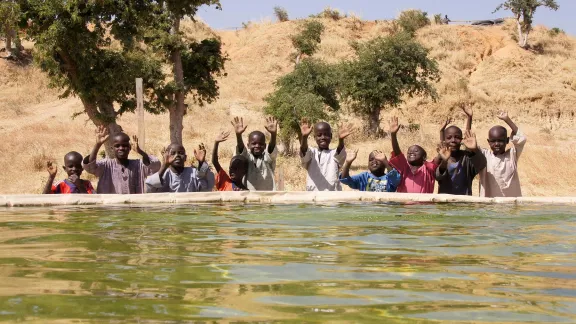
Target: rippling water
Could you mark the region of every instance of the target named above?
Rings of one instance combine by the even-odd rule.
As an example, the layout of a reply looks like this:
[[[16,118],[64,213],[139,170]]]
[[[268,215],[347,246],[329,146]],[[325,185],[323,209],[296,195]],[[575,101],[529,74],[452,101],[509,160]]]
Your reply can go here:
[[[78,208],[0,209],[0,321],[34,320],[41,322],[95,321],[100,322],[230,321],[255,322],[352,322],[421,323],[441,321],[470,322],[576,322],[576,211],[574,207],[528,206],[511,207],[476,205],[334,205],[328,206],[293,205],[285,206],[194,206],[139,208]]]

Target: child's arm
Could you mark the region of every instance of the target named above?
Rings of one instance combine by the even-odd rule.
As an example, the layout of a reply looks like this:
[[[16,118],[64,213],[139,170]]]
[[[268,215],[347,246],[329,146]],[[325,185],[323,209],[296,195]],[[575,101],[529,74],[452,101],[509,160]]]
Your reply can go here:
[[[200,144],[198,148],[194,150],[195,157],[198,162],[197,177],[196,182],[197,180],[197,189],[196,187],[197,192],[207,192],[211,191],[214,186],[214,176],[210,169],[210,166],[205,161],[206,154],[206,150],[204,144]]]
[[[301,157],[305,156],[308,150],[308,138],[311,133],[312,129],[310,122],[306,119],[302,119],[300,123],[301,136],[300,149]]]
[[[172,155],[171,152],[171,148],[169,145],[168,148],[164,149],[162,153],[163,155],[163,160],[160,169],[157,174],[158,174],[159,181],[161,185],[164,185],[164,182],[163,177],[166,171],[171,165],[176,157],[176,155]]]
[[[467,131],[465,134],[463,139],[461,143],[466,147],[468,151],[472,152],[474,154],[471,158],[472,163],[477,171],[483,170],[486,166],[486,157],[482,153],[477,144],[477,141],[475,133],[471,131]]]
[[[278,124],[277,120],[273,117],[269,117],[267,118],[266,119],[266,123],[265,127],[267,131],[271,134],[271,138],[269,143],[268,146],[268,154],[272,154],[275,148],[276,144],[277,134]]]
[[[448,117],[445,122],[441,128],[440,131],[440,142],[444,142],[445,138],[445,130],[447,126],[451,123],[452,123],[452,118]]]
[[[470,131],[472,126],[473,114],[473,110],[471,106],[469,105],[467,106],[463,104],[460,107],[462,110],[466,115],[467,116],[466,129],[465,131]]]
[[[397,117],[392,117],[390,121],[390,129],[389,129],[391,137],[392,147],[394,154],[394,155],[398,156],[398,155],[402,154],[402,152],[399,146],[397,138],[397,133],[399,130],[400,126]]]
[[[346,160],[343,166],[341,174],[341,178],[349,178],[350,176],[349,171],[352,164],[355,160],[357,157],[358,149],[352,149],[347,155]]]
[[[93,148],[89,156],[88,161],[85,161],[85,165],[93,162],[96,161],[99,150],[104,143],[108,140],[109,135],[109,131],[108,130],[105,126],[101,125],[97,127],[96,134],[96,143]]]
[[[217,173],[221,171],[222,169],[220,163],[219,165],[218,154],[219,144],[227,140],[231,132],[223,131],[216,137],[212,154],[212,165],[214,166]]]
[[[434,162],[438,167],[441,171],[447,169],[447,165],[449,160],[451,156],[451,151],[447,144],[445,143],[440,143],[437,147],[437,149],[438,155],[435,157]]]
[[[518,132],[518,128],[516,124],[512,121],[507,112],[501,112],[496,116],[503,121],[510,127],[512,131],[510,136],[511,138],[515,136]]]
[[[142,161],[145,166],[149,166],[151,162],[150,159],[150,158],[147,153],[142,150],[139,146],[139,140],[137,136],[135,135],[134,134],[132,138],[135,146],[135,150],[138,154],[142,156]]]
[[[55,165],[50,161],[48,161],[47,164],[47,170],[49,174],[49,177],[45,185],[43,192],[43,194],[51,194],[53,182],[55,178],[57,173],[57,169]]]
[[[232,122],[231,122],[234,128],[236,134],[237,144],[237,152],[238,154],[242,154],[244,150],[245,146],[243,142],[242,135],[245,131],[248,125],[244,125],[243,118],[237,117],[235,117]]]
[[[345,144],[344,140],[354,132],[356,130],[349,124],[340,124],[339,127],[339,133],[338,131],[339,137],[339,143],[337,149],[336,154],[340,154],[340,152],[344,149],[345,145]]]

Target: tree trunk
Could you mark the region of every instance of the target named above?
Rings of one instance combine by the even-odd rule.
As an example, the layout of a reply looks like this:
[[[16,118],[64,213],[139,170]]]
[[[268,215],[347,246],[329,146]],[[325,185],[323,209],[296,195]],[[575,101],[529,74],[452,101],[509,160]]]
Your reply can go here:
[[[302,55],[302,53],[299,53],[296,58],[295,63],[295,65],[298,65],[300,63]]]
[[[9,29],[7,29],[5,33],[6,34],[5,47],[7,53],[10,54],[12,51],[12,39],[11,34]]]
[[[184,82],[182,61],[181,56],[181,51],[178,49],[174,49],[171,54],[171,58],[173,66],[174,80],[178,88],[175,94],[175,104],[169,109],[170,117],[170,138],[172,144],[182,144],[183,142],[182,136],[183,128],[183,117],[186,109],[185,104]],[[176,17],[174,20],[171,32],[174,36],[179,33],[180,23],[180,17]]]
[[[95,126],[103,125],[107,127],[109,131],[111,137],[114,133],[122,132],[122,128],[115,122],[115,114],[113,104],[109,103],[101,104],[100,109],[103,112],[99,113],[97,104],[86,100],[81,98],[86,113]],[[105,151],[107,157],[112,158],[114,155],[112,147],[112,141],[110,140],[105,143],[104,147]],[[104,118],[100,118],[100,114],[107,116]],[[113,118],[110,117],[114,116]]]
[[[368,129],[371,136],[373,136],[378,137],[380,132],[380,109],[378,108],[372,108],[369,115],[368,125]]]
[[[515,20],[517,21],[518,35],[518,45],[522,48],[526,48],[527,46],[528,33],[524,34],[522,30],[522,26],[520,21],[520,17]]]

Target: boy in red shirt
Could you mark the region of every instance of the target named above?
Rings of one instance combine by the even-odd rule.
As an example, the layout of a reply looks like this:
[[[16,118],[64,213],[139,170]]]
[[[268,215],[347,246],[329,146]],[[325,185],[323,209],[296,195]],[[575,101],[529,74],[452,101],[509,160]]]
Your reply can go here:
[[[49,178],[44,189],[43,194],[94,194],[94,189],[89,181],[80,179],[80,177],[83,171],[82,162],[83,158],[81,154],[73,151],[66,154],[64,158],[64,164],[63,168],[68,176],[68,178],[60,181],[53,185],[54,180],[57,173],[57,167],[50,161],[47,162],[47,170],[49,174]]]
[[[393,151],[393,155],[389,162],[401,175],[401,181],[396,192],[405,193],[423,193],[430,194],[434,192],[435,178],[435,171],[441,163],[446,163],[450,156],[450,149],[444,144],[438,147],[439,154],[432,162],[426,161],[427,154],[425,150],[418,145],[414,145],[409,148],[405,157],[399,146],[397,138],[397,133],[400,127],[397,117],[393,117],[390,122],[390,132]]]
[[[229,132],[223,132],[216,137],[212,154],[212,163],[217,172],[215,184],[216,184],[217,191],[239,191],[248,190],[246,186],[243,184],[243,180],[248,170],[248,159],[242,155],[236,155],[231,159],[228,174],[223,170],[218,160],[218,148],[220,143],[226,141],[231,133]]]

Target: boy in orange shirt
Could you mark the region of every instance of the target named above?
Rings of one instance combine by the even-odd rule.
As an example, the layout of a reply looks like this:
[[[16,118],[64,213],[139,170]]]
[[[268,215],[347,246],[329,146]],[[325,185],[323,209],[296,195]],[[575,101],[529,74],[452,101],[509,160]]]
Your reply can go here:
[[[229,132],[223,132],[216,137],[212,154],[212,163],[217,172],[215,184],[216,184],[217,191],[241,191],[248,190],[246,186],[243,184],[243,180],[248,170],[248,159],[242,155],[235,155],[230,162],[229,170],[228,174],[223,170],[218,160],[218,148],[220,143],[226,141],[231,133]]]

